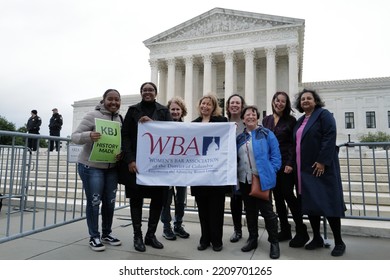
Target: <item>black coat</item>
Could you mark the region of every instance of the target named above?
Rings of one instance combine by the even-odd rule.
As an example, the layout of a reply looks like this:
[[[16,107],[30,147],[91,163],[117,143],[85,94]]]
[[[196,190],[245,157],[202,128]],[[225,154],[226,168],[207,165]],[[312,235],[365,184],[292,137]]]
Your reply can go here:
[[[63,119],[61,115],[58,113],[54,113],[50,119],[49,124],[49,131],[51,132],[56,131],[60,131],[62,127],[63,123]]]
[[[221,194],[225,194],[229,192],[231,192],[231,186],[192,186],[191,189],[191,195],[208,195]],[[223,116],[212,116],[210,120],[210,122],[228,122],[227,118]],[[195,122],[202,122],[202,118],[200,117],[199,117],[192,121]]]
[[[148,116],[152,119],[158,121],[172,121],[172,119],[168,108],[156,102],[154,104],[155,108],[151,114],[151,106],[145,107],[143,101],[137,104],[129,107],[123,122],[122,129],[122,148],[124,155],[123,161],[128,164],[136,161],[137,142],[138,124],[141,117]],[[136,184],[136,174],[128,172],[128,169],[121,169],[120,173],[124,173],[127,172],[127,174],[121,174],[118,176],[126,176],[129,182],[125,184],[126,197],[132,197],[132,193],[141,191],[143,197],[150,197],[161,194],[161,188],[165,188],[167,187],[155,186],[143,186]]]
[[[317,108],[311,115],[303,131],[301,142],[301,180],[302,210],[303,214],[324,216],[331,217],[344,217],[345,213],[345,206],[343,198],[343,194],[338,155],[338,148],[336,145],[336,137],[337,133],[335,120],[331,113],[327,110],[322,108]],[[325,171],[323,175],[319,177],[313,176],[313,165],[316,161],[325,165]],[[296,133],[306,116],[302,116],[298,120],[293,132],[294,142],[296,144]]]
[[[27,123],[27,127],[26,127],[28,132],[34,134],[39,134],[40,128],[42,121],[40,117],[36,115],[29,118]]]

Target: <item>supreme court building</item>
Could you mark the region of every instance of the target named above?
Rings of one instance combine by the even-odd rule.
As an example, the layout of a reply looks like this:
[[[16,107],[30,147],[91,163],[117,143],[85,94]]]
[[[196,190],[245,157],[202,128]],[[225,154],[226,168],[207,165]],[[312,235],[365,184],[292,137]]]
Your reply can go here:
[[[305,21],[300,19],[218,8],[209,11],[150,38],[143,42],[150,51],[149,61],[151,72],[151,81],[158,85],[159,92],[157,98],[160,103],[164,104],[175,95],[183,97],[188,108],[187,122],[197,117],[196,103],[202,95],[211,92],[216,93],[223,108],[229,96],[234,93],[242,95],[248,104],[256,104],[264,117],[272,112],[271,105],[272,96],[278,91],[287,91],[293,103],[295,95],[303,88],[311,88],[317,90],[325,102],[326,108],[334,114],[338,127],[338,143],[346,142],[349,134],[352,141],[356,141],[360,135],[370,132],[383,131],[390,134],[390,77],[369,79],[302,83],[302,68],[303,64]],[[73,131],[85,113],[94,107],[99,98],[78,101],[73,104],[74,110]],[[137,95],[122,96],[122,108],[138,102],[141,98]]]

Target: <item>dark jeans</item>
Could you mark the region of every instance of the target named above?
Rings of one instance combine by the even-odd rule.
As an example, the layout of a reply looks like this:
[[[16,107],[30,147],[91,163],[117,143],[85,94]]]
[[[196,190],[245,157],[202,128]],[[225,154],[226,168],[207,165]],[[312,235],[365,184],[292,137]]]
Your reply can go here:
[[[178,187],[171,187],[168,192],[166,201],[164,203],[161,215],[161,221],[164,225],[164,228],[170,228],[170,224],[172,220],[170,208],[172,202],[172,198],[175,197],[174,204],[175,208],[174,227],[180,227],[183,221],[184,211],[186,205],[187,187],[176,186]]]

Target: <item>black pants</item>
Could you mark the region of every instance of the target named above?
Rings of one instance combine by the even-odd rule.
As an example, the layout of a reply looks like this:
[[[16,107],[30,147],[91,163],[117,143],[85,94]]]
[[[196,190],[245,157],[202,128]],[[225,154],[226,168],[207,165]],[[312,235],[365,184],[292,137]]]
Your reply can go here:
[[[200,223],[201,229],[201,233],[200,244],[207,245],[211,243],[214,247],[218,247],[223,245],[222,239],[223,235],[224,214],[225,198],[225,193],[216,193],[218,194],[202,195],[195,195],[195,200],[197,204]]]
[[[240,188],[245,207],[247,224],[249,234],[249,238],[258,238],[258,222],[259,210],[265,222],[265,227],[268,233],[268,241],[272,243],[278,242],[278,221],[277,216],[273,209],[272,200],[262,200],[248,195],[252,186],[247,183],[240,183]]]
[[[130,198],[130,210],[132,221],[134,233],[135,236],[141,236],[142,234],[141,230],[142,222],[142,212],[144,197],[141,191],[136,191],[138,192],[133,192]],[[156,195],[151,197],[149,211],[148,225],[147,234],[149,236],[154,236],[158,225],[162,209],[164,199],[166,199],[166,197],[162,195]],[[160,193],[163,194],[163,192]]]
[[[289,230],[290,226],[288,220],[288,210],[286,206],[286,201],[288,207],[290,210],[294,221],[297,227],[300,227],[303,223],[302,213],[301,212],[299,199],[295,196],[294,189],[294,177],[293,173],[284,173],[283,167],[277,174],[277,179],[275,188],[272,191],[274,196],[276,211],[278,215],[280,223],[281,230]]]
[[[235,233],[236,232],[242,232],[242,220],[243,202],[241,193],[239,194],[232,193],[230,200],[230,205],[232,216],[234,228]]]
[[[28,149],[29,147],[32,151],[36,151],[38,147],[38,139],[28,138]],[[27,133],[32,134],[39,134],[39,132],[35,131],[30,131]]]
[[[57,152],[58,150],[59,152],[60,146],[60,141],[56,141],[50,140],[50,151],[53,151],[54,149],[54,145]],[[50,130],[50,136],[60,136],[60,131],[58,130]]]

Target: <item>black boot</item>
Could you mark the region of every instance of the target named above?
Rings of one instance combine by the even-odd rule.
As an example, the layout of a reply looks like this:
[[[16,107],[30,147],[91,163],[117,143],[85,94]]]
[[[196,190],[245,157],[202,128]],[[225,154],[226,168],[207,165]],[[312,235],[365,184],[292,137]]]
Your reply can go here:
[[[301,224],[301,225],[296,227],[296,234],[293,239],[289,242],[289,246],[293,248],[300,248],[304,246],[309,240],[310,239],[309,235],[307,231],[307,227],[305,224]]]
[[[257,236],[250,236],[247,241],[246,245],[241,248],[241,251],[244,252],[248,252],[257,248],[258,244],[258,240]]]
[[[148,229],[148,230],[145,236],[145,245],[149,245],[157,249],[161,249],[164,247],[162,243],[158,241],[155,235],[156,230],[159,222],[159,220],[161,213],[158,209],[150,208],[149,214]]]
[[[271,242],[270,249],[270,253],[269,255],[271,259],[278,259],[280,256],[280,252],[279,243],[277,242],[273,242],[272,244]]]
[[[274,259],[278,259],[280,256],[280,251],[278,237],[278,222],[277,217],[269,219],[265,219],[265,226],[268,233],[268,241],[271,243],[270,248],[270,252],[269,254],[270,258]]]
[[[141,252],[145,252],[146,249],[144,244],[143,239],[141,228],[142,224],[142,208],[133,208],[135,207],[131,208],[131,213],[132,221],[134,236],[134,246],[135,250]]]
[[[292,236],[291,231],[291,225],[287,223],[288,224],[282,224],[281,222],[281,230],[278,234],[278,240],[279,242],[284,241],[291,240]]]
[[[257,248],[258,244],[258,216],[257,212],[249,211],[247,211],[246,215],[248,231],[249,233],[249,237],[245,246],[241,248],[241,251],[246,252],[248,252],[252,250]]]

